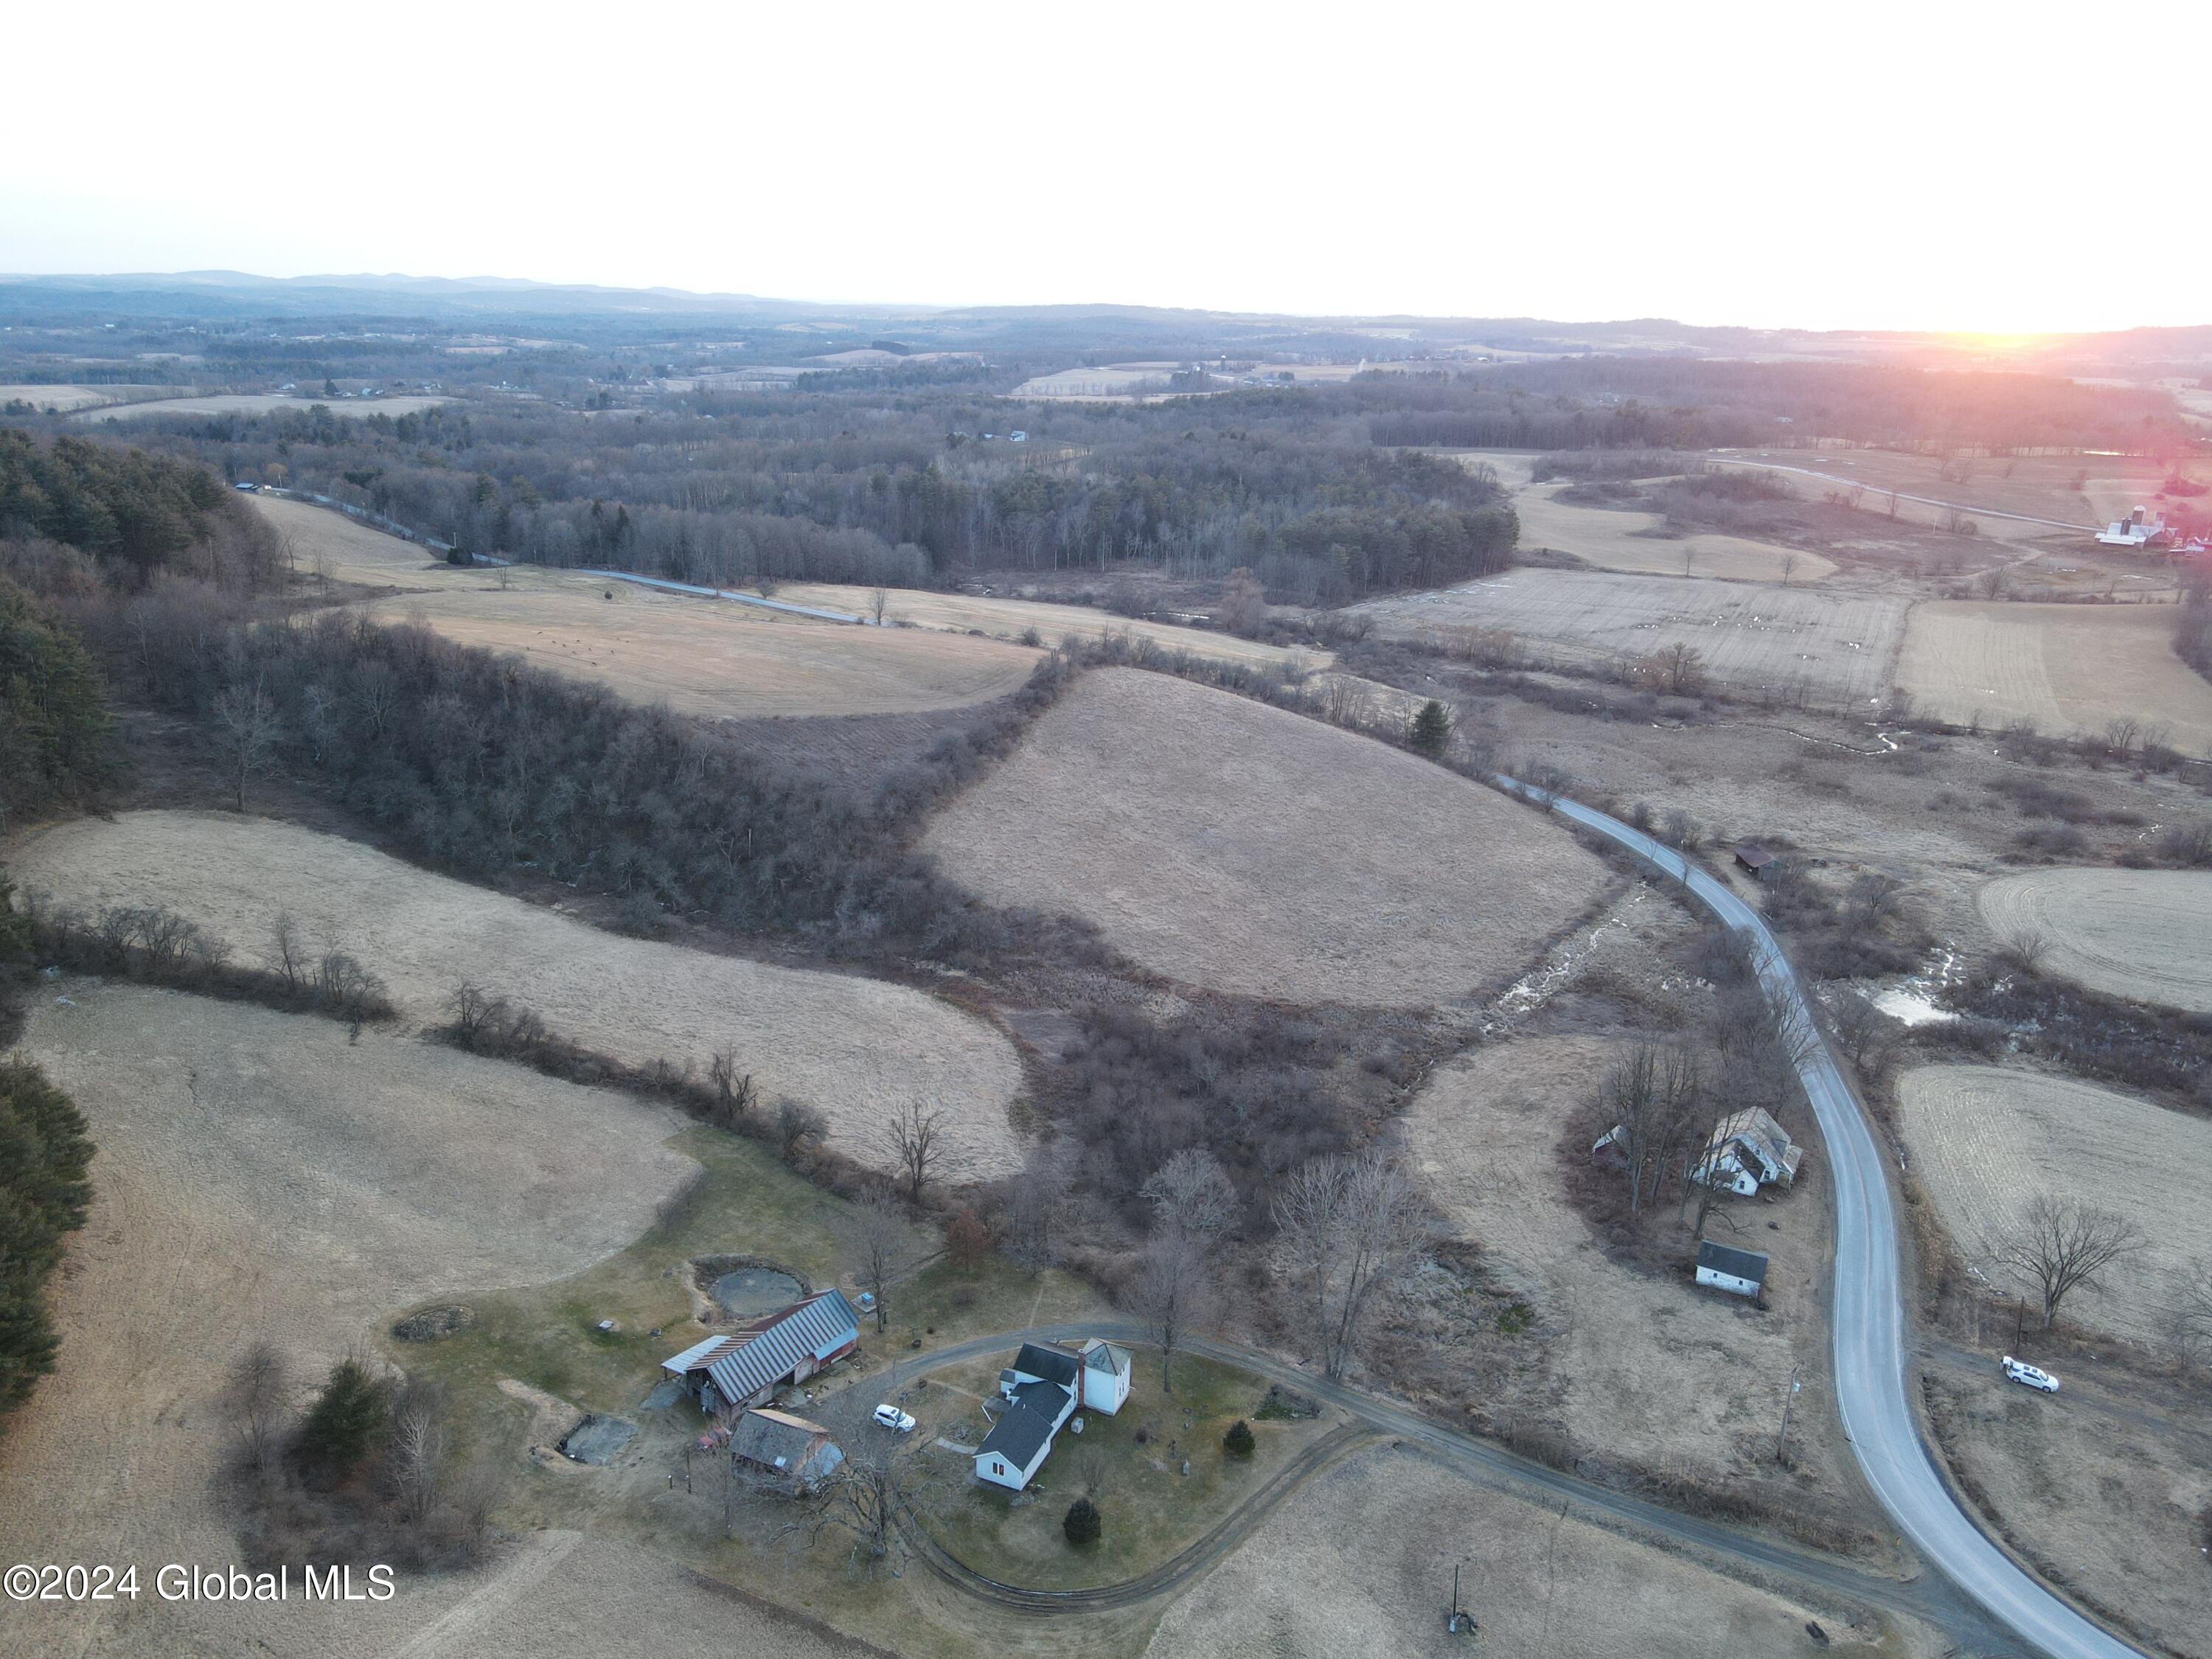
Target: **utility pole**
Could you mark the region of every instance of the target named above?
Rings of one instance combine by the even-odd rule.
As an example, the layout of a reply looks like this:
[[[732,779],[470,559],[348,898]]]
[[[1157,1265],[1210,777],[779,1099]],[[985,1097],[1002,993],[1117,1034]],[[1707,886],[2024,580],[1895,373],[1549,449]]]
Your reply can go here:
[[[1779,1432],[1778,1437],[1777,1456],[1778,1465],[1784,1461],[1787,1435],[1790,1413],[1795,1397],[1802,1387],[1799,1378],[1800,1367],[1793,1365],[1791,1381],[1785,1397]]]
[[[1451,1603],[1447,1622],[1447,1633],[1472,1633],[1478,1628],[1472,1614],[1462,1608],[1461,1602],[1461,1576],[1464,1561],[1455,1564]]]

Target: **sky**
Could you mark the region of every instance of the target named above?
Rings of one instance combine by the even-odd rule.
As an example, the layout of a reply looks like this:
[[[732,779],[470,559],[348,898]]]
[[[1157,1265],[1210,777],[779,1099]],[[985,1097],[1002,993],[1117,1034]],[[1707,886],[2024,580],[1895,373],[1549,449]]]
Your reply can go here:
[[[2212,6],[1957,3],[1525,5],[1056,3],[566,5],[154,6],[23,6],[10,21],[9,140],[0,164],[0,272],[240,270],[271,276],[370,271],[666,287],[830,301],[959,305],[1110,302],[1322,314],[1408,313],[2010,333],[2212,323],[2212,242],[2201,85]]]

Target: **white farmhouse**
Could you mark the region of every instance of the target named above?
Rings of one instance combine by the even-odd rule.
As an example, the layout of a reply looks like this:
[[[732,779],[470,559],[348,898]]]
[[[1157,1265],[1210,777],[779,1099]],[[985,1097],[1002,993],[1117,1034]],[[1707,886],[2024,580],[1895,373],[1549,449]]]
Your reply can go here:
[[[1723,1186],[1742,1196],[1754,1195],[1762,1185],[1791,1186],[1804,1153],[1766,1109],[1753,1108],[1721,1119],[1692,1173],[1693,1179],[1711,1186]]]
[[[1114,1415],[1128,1396],[1132,1370],[1131,1357],[1126,1350],[1094,1338],[1077,1347],[1024,1343],[1012,1364],[1000,1372],[998,1389],[1006,1407],[974,1456],[977,1479],[1021,1492],[1047,1459],[1058,1431],[1079,1408]]]
[[[2150,516],[2143,507],[2136,506],[2127,519],[2111,522],[2106,530],[2096,536],[2096,542],[2104,545],[2139,550],[2166,536],[2166,527],[2162,518]]]

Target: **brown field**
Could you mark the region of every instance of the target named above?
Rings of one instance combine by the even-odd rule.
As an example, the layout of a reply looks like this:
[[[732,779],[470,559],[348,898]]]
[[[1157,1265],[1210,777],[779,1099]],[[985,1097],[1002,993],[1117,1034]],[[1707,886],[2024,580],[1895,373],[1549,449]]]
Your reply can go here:
[[[1270,646],[1219,632],[1122,618],[1087,606],[1032,601],[1010,597],[983,597],[894,588],[889,595],[886,619],[917,628],[978,633],[1009,641],[1034,628],[1045,647],[1055,646],[1069,635],[1094,639],[1111,635],[1152,640],[1164,650],[1182,651],[1212,660],[1322,668],[1334,659],[1330,653]],[[828,584],[792,583],[776,588],[777,599],[858,615],[867,612],[872,589]]]
[[[2147,1241],[2143,1253],[2068,1297],[2062,1316],[2070,1323],[2153,1342],[2159,1339],[2169,1275],[2201,1271],[2212,1258],[2212,1208],[2203,1199],[2212,1172],[2212,1123],[2091,1085],[2009,1067],[1945,1065],[1918,1067],[1903,1076],[1898,1090],[1900,1123],[1914,1169],[1967,1265],[2008,1296],[2025,1288],[2018,1275],[1995,1260],[1996,1243],[2039,1191],[2100,1205],[2134,1220]]]
[[[326,508],[259,495],[252,503],[292,544],[302,569],[326,565],[333,580],[404,591],[368,606],[380,619],[419,621],[460,643],[521,654],[538,665],[593,680],[640,702],[664,702],[681,713],[722,719],[915,713],[969,706],[1018,690],[1036,659],[1034,652],[1006,642],[919,629],[874,629],[828,623],[521,564],[499,574],[447,564],[434,554]]]
[[[2212,1656],[2212,1579],[2203,1554],[2203,1516],[2212,1502],[2212,1449],[2199,1431],[2178,1434],[2131,1409],[2104,1410],[2080,1393],[2078,1376],[2067,1365],[2063,1392],[2053,1398],[2034,1395],[2002,1379],[1994,1358],[1976,1375],[1946,1370],[1930,1391],[1930,1407],[1947,1457],[2021,1550],[2055,1580],[2125,1614],[2135,1627],[2191,1659]]]
[[[69,385],[0,384],[0,406],[16,401],[28,403],[42,412],[68,413],[150,396],[174,389],[135,385],[90,386]]]
[[[1825,1398],[1819,1290],[1826,1267],[1827,1216],[1816,1172],[1781,1201],[1731,1206],[1742,1235],[1715,1222],[1713,1236],[1771,1255],[1767,1312],[1679,1279],[1656,1279],[1609,1259],[1602,1243],[1571,1206],[1557,1170],[1556,1152],[1567,1119],[1587,1102],[1619,1045],[1603,1037],[1548,1036],[1498,1042],[1472,1050],[1437,1069],[1403,1120],[1408,1156],[1462,1235],[1486,1246],[1486,1270],[1528,1303],[1535,1318],[1531,1337],[1545,1343],[1551,1414],[1584,1453],[1709,1477],[1730,1477],[1771,1462],[1776,1421],[1794,1363],[1807,1364],[1807,1397]],[[1795,1428],[1803,1490],[1844,1498],[1842,1466],[1820,1412],[1804,1411]]]
[[[2212,686],[2182,663],[2170,648],[2176,610],[2164,605],[2048,605],[1977,601],[1939,601],[1919,604],[1911,612],[1897,669],[1898,686],[1912,695],[1918,711],[1963,723],[1978,717],[1985,729],[2026,719],[2048,735],[2100,734],[2115,718],[2132,720],[2145,732],[2164,726],[2173,745],[2194,756],[2212,753]]]
[[[167,416],[259,415],[282,410],[293,410],[303,413],[319,404],[340,418],[360,419],[380,414],[395,417],[458,401],[453,398],[434,395],[398,395],[367,399],[331,399],[272,394],[229,394],[153,399],[125,406],[80,411],[74,418],[81,421],[107,422]]]
[[[76,1099],[98,1145],[92,1216],[72,1245],[58,1285],[59,1370],[42,1383],[0,1446],[0,1502],[13,1559],[222,1565],[243,1559],[213,1484],[231,1433],[216,1401],[225,1369],[256,1336],[279,1340],[303,1381],[322,1371],[398,1307],[428,1298],[559,1278],[623,1247],[698,1167],[660,1143],[680,1126],[672,1113],[372,1030],[354,1047],[337,1024],[139,988],[71,980],[34,1005],[23,1049]],[[165,1605],[153,1595],[85,1610],[9,1608],[0,1619],[0,1651],[377,1653],[494,1574],[434,1583],[380,1608]]]
[[[2167,469],[2148,458],[2084,455],[1966,458],[1966,477],[1944,479],[1937,456],[1880,449],[1717,451],[1714,459],[1733,463],[1757,462],[1823,475],[1802,480],[1804,489],[1819,491],[1859,483],[1867,491],[1860,504],[1869,511],[1887,512],[1886,492],[1893,489],[1937,501],[2053,520],[2057,524],[2099,528],[2137,505],[2153,506]],[[2054,525],[2027,525],[1986,515],[1976,521],[1981,534],[2004,539],[2035,538],[2054,533]],[[1900,501],[1898,515],[1921,522],[1937,522],[1944,516],[1942,508]],[[2197,467],[2203,482],[2212,483],[2212,470]]]
[[[1039,653],[1010,643],[915,629],[880,629],[782,616],[712,599],[659,594],[619,584],[625,603],[605,599],[606,584],[574,577],[560,587],[496,589],[477,574],[478,588],[401,596],[372,605],[368,613],[386,621],[418,621],[460,644],[519,653],[535,665],[602,684],[627,698],[708,718],[896,714],[963,707],[1009,694],[1024,683]]]
[[[2007,877],[1988,884],[1976,896],[1982,917],[2000,940],[2030,933],[2041,935],[2049,949],[2044,967],[2095,989],[2198,1012],[2212,1012],[2212,874],[2191,872],[2061,867]]]
[[[704,1069],[715,1049],[730,1044],[767,1099],[787,1093],[812,1103],[830,1116],[836,1146],[861,1160],[880,1160],[872,1138],[883,1118],[909,1099],[924,1099],[944,1110],[954,1152],[948,1178],[981,1178],[1007,1173],[1019,1162],[1006,1112],[1024,1082],[1012,1044],[994,1029],[918,991],[858,976],[786,968],[607,933],[522,901],[430,873],[352,842],[265,818],[147,811],[58,825],[30,836],[9,857],[17,883],[70,904],[166,903],[230,944],[240,961],[265,962],[275,916],[289,909],[318,947],[334,940],[386,980],[409,1022],[440,1022],[454,987],[471,979],[538,1011],[555,1032],[634,1065],[664,1057]]]
[[[1145,1652],[1152,1659],[1335,1659],[1350,1655],[1514,1655],[1559,1659],[1663,1659],[1663,1656],[1783,1655],[1819,1652],[1804,1627],[1815,1616],[1831,1638],[1830,1653],[1941,1654],[1944,1645],[1920,1627],[1850,1626],[1833,1609],[1808,1607],[1702,1568],[1692,1559],[1459,1478],[1416,1450],[1378,1447],[1356,1454],[1317,1476],[1273,1513],[1243,1546],[1165,1613]],[[1466,1563],[1462,1598],[1480,1621],[1479,1638],[1447,1635],[1442,1627],[1455,1564]]]
[[[1499,477],[1512,490],[1510,502],[1521,521],[1520,547],[1526,549],[1547,548],[1570,554],[1588,564],[1607,570],[1670,575],[1692,575],[1759,582],[1782,582],[1786,564],[1791,583],[1813,583],[1835,573],[1836,565],[1816,553],[1724,534],[1698,532],[1678,538],[1652,535],[1664,522],[1656,514],[1567,504],[1555,499],[1565,483],[1528,484],[1526,458],[1522,458],[1517,482],[1501,469]],[[1468,461],[1498,467],[1498,457],[1474,453]]]
[[[1091,672],[1040,720],[1014,757],[938,816],[923,842],[949,875],[994,902],[1072,912],[1098,923],[1109,942],[1146,966],[1194,984],[1249,995],[1370,1006],[1426,1005],[1472,994],[1515,969],[1599,891],[1604,867],[1553,827],[1495,794],[1396,750],[1298,716],[1166,676],[1121,669]]]
[[[1878,700],[1888,684],[1891,661],[1903,631],[1907,601],[1899,598],[1743,583],[1542,568],[1516,568],[1501,575],[1449,590],[1370,601],[1352,609],[1373,617],[1382,632],[1403,635],[1437,624],[1504,629],[1561,657],[1583,660],[1618,660],[1642,656],[1677,641],[1698,647],[1713,678],[1736,685],[1788,689],[1804,683],[1818,694],[1867,703]]]

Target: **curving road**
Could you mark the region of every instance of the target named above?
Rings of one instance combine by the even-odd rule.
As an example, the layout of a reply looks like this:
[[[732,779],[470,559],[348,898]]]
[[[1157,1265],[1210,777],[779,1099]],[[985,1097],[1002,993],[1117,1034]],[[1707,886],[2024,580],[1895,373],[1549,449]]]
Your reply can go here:
[[[1896,1217],[1880,1151],[1840,1066],[1820,1032],[1809,1000],[1790,961],[1758,913],[1720,881],[1647,835],[1601,812],[1502,777],[1501,788],[1598,833],[1687,889],[1722,924],[1746,943],[1769,1004],[1797,1052],[1797,1067],[1830,1154],[1837,1210],[1832,1306],[1833,1358],[1842,1422],[1863,1473],[1887,1514],[1923,1558],[2019,1639],[2052,1659],[2125,1659],[2138,1652],[2081,1614],[1996,1547],[1954,1500],[1921,1441],[1907,1396],[1902,1290]]]
[[[916,1551],[941,1577],[967,1593],[1030,1613],[1073,1613],[1132,1604],[1180,1585],[1236,1547],[1297,1485],[1372,1433],[1414,1445],[1466,1480],[1571,1508],[1583,1519],[1655,1534],[1721,1556],[1756,1572],[1749,1583],[1779,1576],[1853,1604],[1885,1608],[1934,1625],[1973,1651],[2002,1651],[2005,1631],[1940,1580],[1899,1581],[1765,1536],[1696,1517],[1520,1456],[1492,1442],[1262,1352],[1204,1337],[1189,1337],[1180,1351],[1230,1364],[1340,1409],[1354,1419],[1360,1438],[1329,1437],[1295,1461],[1250,1500],[1176,1558],[1140,1577],[1087,1592],[1045,1592],[1000,1583],[975,1572],[915,1528]],[[1094,1336],[1140,1345],[1149,1340],[1148,1328],[1129,1322],[1090,1320],[1044,1325],[971,1339],[899,1363],[902,1380],[1002,1352],[1025,1340],[1045,1342]]]

